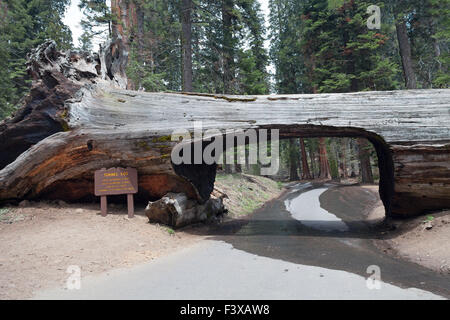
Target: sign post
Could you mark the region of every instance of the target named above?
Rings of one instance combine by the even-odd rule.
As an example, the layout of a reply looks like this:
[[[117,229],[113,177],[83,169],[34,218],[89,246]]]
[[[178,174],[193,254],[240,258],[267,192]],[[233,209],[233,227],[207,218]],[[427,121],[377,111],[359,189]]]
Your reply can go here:
[[[127,194],[128,217],[131,218],[134,216],[134,203],[133,194],[137,193],[138,187],[137,170],[133,168],[111,168],[109,169],[103,168],[100,170],[95,171],[95,195],[101,197],[101,216],[107,216],[107,195],[114,195]]]
[[[128,213],[128,217],[130,218],[134,217],[134,203],[133,194],[127,194],[127,201]]]
[[[106,216],[107,214],[107,197],[108,196],[105,195],[101,196],[101,214],[102,216]]]

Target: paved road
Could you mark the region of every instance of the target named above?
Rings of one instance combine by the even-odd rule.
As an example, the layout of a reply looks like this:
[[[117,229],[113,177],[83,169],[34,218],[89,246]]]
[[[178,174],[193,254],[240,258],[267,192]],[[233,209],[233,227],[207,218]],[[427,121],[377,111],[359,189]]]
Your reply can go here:
[[[437,299],[450,297],[450,279],[413,263],[397,260],[380,252],[372,244],[371,240],[377,233],[363,221],[363,208],[345,206],[346,210],[339,209],[339,201],[332,202],[336,212],[324,212],[319,203],[319,199],[330,186],[296,185],[281,198],[269,203],[246,220],[226,223],[211,230],[211,239],[148,263],[128,269],[118,270],[99,276],[83,277],[81,290],[66,290],[59,288],[38,292],[35,299]],[[371,288],[377,282],[368,281],[367,267],[376,265],[379,269],[381,278],[380,288]],[[372,195],[360,187],[359,204],[366,205]]]

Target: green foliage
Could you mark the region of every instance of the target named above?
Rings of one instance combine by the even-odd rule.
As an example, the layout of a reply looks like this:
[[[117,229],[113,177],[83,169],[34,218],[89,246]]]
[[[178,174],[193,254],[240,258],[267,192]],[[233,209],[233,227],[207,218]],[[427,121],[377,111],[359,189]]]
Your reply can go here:
[[[434,45],[434,49],[437,65],[437,71],[432,83],[435,87],[444,88],[448,88],[450,83],[450,54],[449,50],[450,28],[450,0],[431,0],[430,3],[431,4],[430,13],[433,21],[431,25],[434,32],[432,35]]]
[[[335,9],[340,7],[344,4],[345,0],[328,0],[328,8],[331,9]]]
[[[264,46],[264,21],[258,0],[224,0],[222,5],[222,1],[202,0],[197,2],[193,15],[194,21],[199,21],[193,27],[193,60],[194,90],[199,92],[241,94],[265,94],[269,92],[269,76],[266,69],[268,62],[268,56]],[[222,19],[224,12],[230,16],[230,26],[226,26]],[[226,63],[231,64],[226,67]]]
[[[275,67],[275,73],[274,77],[275,83],[275,90],[279,93],[303,93],[311,91],[307,82],[305,81],[306,77],[305,58],[302,54],[300,46],[300,35],[304,27],[301,17],[301,13],[304,7],[303,3],[299,1],[283,0],[272,0],[269,2],[270,14],[269,18],[270,26],[270,37],[271,41],[270,56]]]
[[[134,85],[135,89],[144,89],[147,91],[160,91],[171,90],[176,91],[181,90],[181,55],[180,38],[181,34],[180,13],[179,2],[175,0],[164,1],[162,0],[155,0],[153,1],[136,1],[141,7],[144,16],[142,30],[137,30],[136,25],[134,30],[130,30],[130,39],[134,39],[131,43],[131,50],[127,70],[127,75]]]
[[[137,84],[139,88],[143,88],[147,91],[161,91],[168,90],[164,82],[165,73],[154,73],[154,69],[147,67],[147,65],[141,63],[137,57],[136,49],[134,48],[131,50],[129,62],[127,66],[127,75],[130,80],[135,84]]]
[[[335,10],[324,10],[320,0],[314,0],[311,7],[305,10],[305,20],[304,39],[301,44],[304,53],[311,53],[311,60],[307,67],[311,76],[312,86],[319,92],[341,92],[371,90],[386,90],[395,89],[397,85],[394,77],[399,70],[395,63],[383,56],[382,48],[387,40],[387,36],[381,31],[374,31],[367,28],[366,23],[368,16],[366,12],[369,3],[364,1],[349,1]]]
[[[277,93],[344,92],[370,90],[389,90],[398,88],[401,75],[397,50],[393,41],[392,25],[383,24],[381,31],[368,29],[366,23],[369,16],[366,12],[368,6],[375,3],[367,1],[343,1],[309,0],[300,2],[289,0],[273,0],[269,3],[271,11],[270,15],[271,57],[276,68],[275,81]],[[383,10],[385,9],[383,2],[376,2]],[[386,14],[386,22],[390,16]]]
[[[258,1],[254,0],[226,0],[226,7],[220,2],[209,0],[198,0],[193,2],[193,6],[191,14],[192,26],[192,41],[193,85],[194,91],[210,93],[262,94],[269,93],[269,80],[267,70],[268,57],[264,47],[264,31],[263,20]],[[181,73],[182,69],[181,60],[181,13],[180,0],[154,0],[152,1],[134,1],[143,10],[144,20],[143,30],[131,30],[132,39],[127,74],[136,89],[145,89],[146,91],[181,90]],[[222,12],[227,12],[230,18],[230,26],[225,26],[222,17]],[[145,40],[139,42],[139,37]],[[225,66],[226,61],[230,64]]]
[[[238,75],[237,77],[240,85],[238,89],[238,93],[243,94],[257,95],[258,94],[268,94],[267,73],[257,68],[257,58],[251,50],[240,50],[238,53]]]
[[[175,231],[171,228],[169,227],[165,227],[166,232],[170,235],[172,236],[175,235]]]

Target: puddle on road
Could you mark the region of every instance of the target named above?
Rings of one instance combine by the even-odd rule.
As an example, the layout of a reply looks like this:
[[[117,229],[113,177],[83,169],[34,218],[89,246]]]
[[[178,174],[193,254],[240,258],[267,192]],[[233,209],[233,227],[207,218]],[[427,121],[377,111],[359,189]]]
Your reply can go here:
[[[323,231],[348,231],[349,228],[345,222],[333,214],[320,207],[319,196],[329,188],[318,188],[304,192],[294,198],[285,200],[284,204],[294,219],[298,220],[306,226]]]
[[[290,194],[313,187],[313,184],[311,182],[308,182],[304,183],[298,183],[292,186],[291,188],[292,190],[288,193]]]

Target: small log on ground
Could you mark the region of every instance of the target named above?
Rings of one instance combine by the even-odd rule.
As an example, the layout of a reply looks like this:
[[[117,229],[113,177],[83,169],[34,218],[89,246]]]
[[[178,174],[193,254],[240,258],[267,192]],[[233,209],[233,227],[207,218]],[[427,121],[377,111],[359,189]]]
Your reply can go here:
[[[225,210],[221,198],[213,199],[212,197],[203,204],[199,204],[194,200],[190,200],[184,193],[169,193],[155,202],[150,202],[146,208],[145,212],[150,222],[157,223],[161,223],[172,227],[177,228],[190,224],[215,219],[224,214]]]

